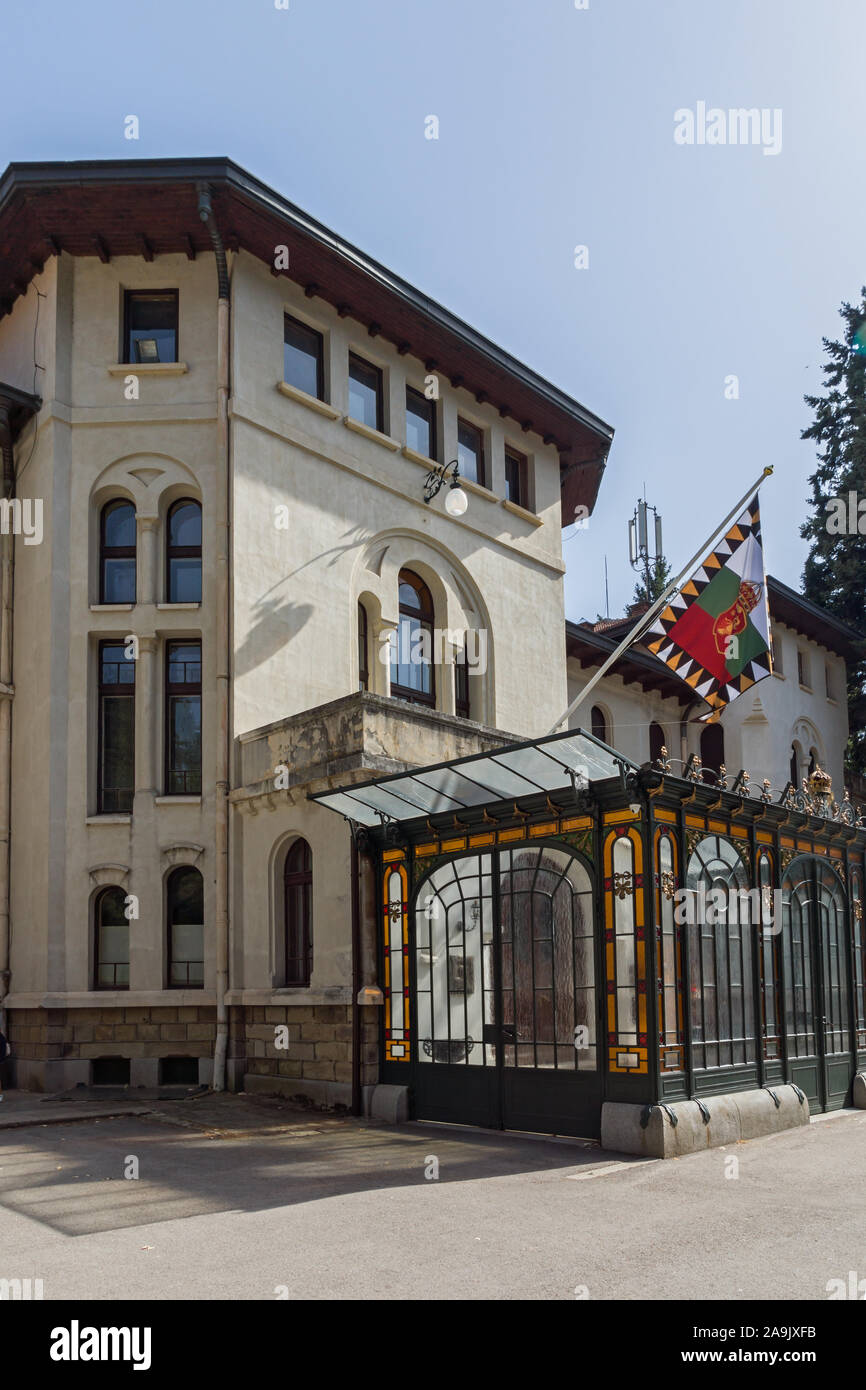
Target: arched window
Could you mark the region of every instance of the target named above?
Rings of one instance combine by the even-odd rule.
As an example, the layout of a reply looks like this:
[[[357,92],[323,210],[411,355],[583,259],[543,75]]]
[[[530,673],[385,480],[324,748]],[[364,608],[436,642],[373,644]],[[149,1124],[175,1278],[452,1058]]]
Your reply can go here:
[[[799,785],[799,773],[798,752],[796,743],[793,743],[791,751],[791,759],[789,777],[791,782],[796,789]]]
[[[134,504],[124,499],[117,499],[108,503],[102,508],[100,520],[100,566],[99,603],[136,603],[136,518]]]
[[[368,624],[367,613],[363,602],[359,601],[357,612],[358,670],[359,668],[359,689],[363,691],[369,690]]]
[[[285,982],[286,986],[306,986],[310,984],[312,967],[312,859],[309,844],[303,839],[298,839],[289,847],[284,864],[284,938]]]
[[[807,776],[811,776],[814,772],[819,764],[819,756],[816,749],[810,747],[808,770]]]
[[[599,706],[595,705],[591,708],[590,716],[591,726],[591,731],[594,737],[605,743],[608,743],[607,726],[604,712]]]
[[[656,721],[650,722],[649,731],[650,759],[653,763],[662,758],[662,750],[666,745],[666,737],[663,729]]]
[[[686,886],[690,893],[686,905],[690,967],[691,1019],[693,1066],[698,1069],[745,1065],[755,1061],[754,979],[752,957],[752,903],[749,893],[749,882],[743,862],[733,844],[719,836],[710,835],[699,840],[688,860]]]
[[[120,887],[107,887],[100,892],[95,901],[95,985],[96,989],[125,990],[129,989],[129,921],[126,916],[126,892]]]
[[[435,686],[433,656],[433,604],[431,594],[425,583],[412,570],[404,569],[399,573],[399,626],[392,642],[391,661],[391,694],[401,699],[431,706],[435,705]]]
[[[720,724],[708,724],[702,732],[700,740],[700,756],[703,769],[718,773],[724,762],[724,734]]]
[[[193,867],[181,867],[171,871],[167,884],[168,968],[168,987],[173,988],[202,988],[204,984],[203,953],[203,882],[201,873]]]
[[[169,510],[167,522],[167,583],[168,603],[200,603],[202,595],[202,516],[200,504],[195,500],[184,499],[174,503]]]

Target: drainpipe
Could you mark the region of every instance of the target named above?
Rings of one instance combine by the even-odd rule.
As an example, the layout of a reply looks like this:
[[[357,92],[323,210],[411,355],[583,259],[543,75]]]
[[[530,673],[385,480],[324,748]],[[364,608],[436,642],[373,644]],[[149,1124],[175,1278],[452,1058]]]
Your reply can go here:
[[[216,764],[215,853],[216,1032],[212,1084],[214,1091],[225,1090],[229,1021],[227,997],[229,982],[229,809],[230,742],[229,711],[231,661],[229,556],[231,500],[231,471],[228,410],[230,379],[229,352],[230,292],[226,254],[212,208],[210,190],[206,184],[200,184],[197,191],[199,216],[208,229],[215,254],[218,279],[217,393],[217,446],[218,482],[216,493],[217,729]]]
[[[352,1095],[351,1106],[353,1115],[360,1115],[362,1111],[361,1068],[361,1023],[359,993],[361,988],[360,933],[360,863],[355,829],[350,826],[351,836],[351,938],[352,960]]]
[[[12,639],[14,560],[14,536],[11,532],[0,538],[0,688],[0,1031],[8,1035],[6,1000],[10,979],[10,845],[12,698]],[[9,411],[0,406],[0,446],[3,468],[3,496],[8,498],[14,495],[14,459]]]

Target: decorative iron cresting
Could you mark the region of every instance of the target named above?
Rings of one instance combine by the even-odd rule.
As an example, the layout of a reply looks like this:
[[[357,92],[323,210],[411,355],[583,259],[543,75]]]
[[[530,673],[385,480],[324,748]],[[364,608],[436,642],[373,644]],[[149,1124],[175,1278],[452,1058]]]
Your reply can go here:
[[[817,766],[808,778],[804,778],[798,791],[790,781],[779,794],[776,804],[788,810],[823,818],[828,821],[866,830],[866,812],[854,806],[846,789],[841,804],[832,796],[832,778],[822,769]],[[721,790],[727,790],[728,774],[723,763],[717,771],[703,766],[698,754],[692,754],[685,764],[678,760],[672,760],[664,748],[652,765],[654,770],[667,774],[671,773],[673,761],[683,768],[682,779],[695,783],[703,783]],[[756,800],[763,804],[771,804],[774,793],[769,779],[763,779],[759,793],[750,786],[750,772],[741,768],[729,790],[743,800]]]

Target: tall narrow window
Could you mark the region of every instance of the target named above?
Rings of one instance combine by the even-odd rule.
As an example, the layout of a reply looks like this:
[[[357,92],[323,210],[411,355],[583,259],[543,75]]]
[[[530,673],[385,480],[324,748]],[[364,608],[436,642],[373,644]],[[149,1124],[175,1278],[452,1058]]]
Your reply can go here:
[[[285,858],[284,875],[285,981],[286,986],[306,986],[310,984],[312,967],[312,922],[311,918],[312,864],[310,847],[304,839],[298,839],[291,846]]]
[[[506,500],[523,507],[528,507],[528,488],[527,479],[528,469],[526,457],[512,449],[506,448],[505,453],[505,486]]]
[[[482,430],[462,419],[458,419],[458,448],[457,453],[460,476],[485,486],[484,434]]]
[[[129,922],[126,916],[126,895],[123,889],[118,887],[108,887],[101,891],[95,901],[95,946],[94,967],[95,985],[96,989],[127,990],[129,986]]]
[[[192,867],[180,867],[170,873],[167,885],[168,965],[168,985],[172,988],[202,988],[204,983],[203,948],[203,879],[199,871]]]
[[[391,694],[404,700],[430,705],[435,705],[435,689],[433,659],[433,604],[429,589],[415,573],[409,570],[402,570],[399,575],[399,624],[392,640],[391,663]]]
[[[367,612],[363,602],[358,601],[358,651],[359,689],[365,691],[369,689],[368,625]]]
[[[99,599],[101,603],[136,603],[136,518],[134,505],[122,498],[108,503],[102,510],[100,521],[100,592]]]
[[[833,673],[829,662],[825,662],[825,690],[826,698],[831,701],[835,699],[834,688]]]
[[[351,352],[349,358],[349,417],[379,431],[384,430],[383,391],[383,379],[381,370]]]
[[[789,777],[795,789],[799,787],[799,764],[797,748],[797,744],[792,744]]]
[[[649,732],[650,760],[654,763],[662,758],[662,750],[665,746],[665,734],[663,729],[656,721],[650,723]]]
[[[173,363],[178,361],[178,290],[161,291],[127,291],[124,300],[124,362],[132,364]]]
[[[201,643],[194,641],[171,641],[166,646],[166,795],[201,794]]]
[[[802,649],[798,649],[797,657],[798,667],[798,680],[800,685],[806,689],[810,689],[809,668],[808,656]]]
[[[318,399],[324,399],[324,359],[322,335],[313,329],[285,314],[284,319],[284,382]]]
[[[700,757],[703,770],[718,774],[724,762],[724,735],[720,724],[708,724],[700,735]]]
[[[407,446],[419,454],[435,460],[437,456],[436,417],[435,401],[429,400],[421,393],[411,388],[407,388],[406,399],[406,438]]]
[[[134,791],[135,662],[126,656],[124,643],[106,641],[99,644],[97,809],[99,814],[128,813],[132,811]]]
[[[202,516],[200,503],[185,498],[173,504],[168,515],[167,555],[168,577],[168,603],[190,602],[200,603],[202,595]]]
[[[468,654],[468,637],[464,635],[463,650],[457,653],[454,664],[455,682],[455,711],[458,716],[465,718],[470,718],[470,692]]]
[[[591,731],[594,737],[605,743],[609,743],[605,716],[603,710],[596,705],[591,708],[590,718],[591,722]]]

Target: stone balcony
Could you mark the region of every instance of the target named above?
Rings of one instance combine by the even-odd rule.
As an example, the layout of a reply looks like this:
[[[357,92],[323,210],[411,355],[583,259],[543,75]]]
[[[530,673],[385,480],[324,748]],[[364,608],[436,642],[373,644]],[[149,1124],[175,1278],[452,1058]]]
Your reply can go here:
[[[366,781],[372,777],[482,752],[525,738],[393,698],[360,691],[315,708],[245,733],[236,740],[239,757],[237,784],[229,799],[241,807],[261,797],[302,801],[310,791],[321,791],[354,781]]]

